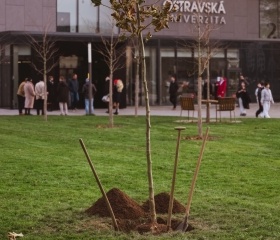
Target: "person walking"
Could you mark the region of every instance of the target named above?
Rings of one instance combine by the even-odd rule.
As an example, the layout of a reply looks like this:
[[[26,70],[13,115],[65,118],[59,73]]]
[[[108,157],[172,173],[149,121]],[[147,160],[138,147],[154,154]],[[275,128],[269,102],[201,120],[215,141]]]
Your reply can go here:
[[[173,106],[173,110],[175,110],[177,105],[177,96],[178,88],[179,88],[175,78],[175,76],[171,76],[170,81],[169,90],[170,102],[171,102]]]
[[[69,88],[64,77],[65,76],[60,76],[59,81],[57,88],[57,96],[59,104],[60,112],[62,113],[59,115],[68,115],[68,106],[69,92]]]
[[[270,85],[267,81],[264,85],[264,88],[261,93],[261,103],[263,107],[263,112],[262,116],[265,118],[270,118],[269,113],[271,103],[274,103],[273,97],[270,89]]]
[[[261,103],[261,93],[264,88],[264,84],[263,82],[259,82],[255,91],[256,100],[259,106],[259,108],[256,112],[255,114],[257,118],[263,111],[263,107]]]
[[[71,101],[71,107],[73,111],[77,110],[77,106],[79,99],[79,83],[78,79],[77,74],[74,73],[71,80],[69,82],[69,86]]]
[[[17,95],[18,101],[18,105],[19,115],[23,115],[23,111],[25,102],[25,99],[24,86],[27,80],[27,78],[25,78],[24,81],[22,81],[18,88]]]
[[[85,81],[85,84],[83,85],[82,92],[84,95],[85,105],[85,109],[86,115],[89,115],[90,113],[89,108],[90,110],[89,106],[91,103],[91,114],[94,115],[94,96],[97,91],[97,90],[94,84],[92,83],[91,82],[92,91],[92,95],[91,97],[89,93],[90,89],[90,81],[88,77]]]
[[[238,82],[237,87],[237,91],[241,88],[241,84],[244,83],[245,83],[246,88],[249,84],[249,81],[248,83],[247,78],[244,77],[242,73],[240,73]],[[239,107],[239,101],[237,104],[237,107]]]
[[[249,109],[250,97],[247,91],[246,87],[245,82],[242,82],[240,87],[237,92],[236,95],[238,99],[240,111],[240,116],[246,116],[246,109]]]
[[[34,86],[31,78],[27,78],[27,80],[25,84],[24,85],[25,101],[24,108],[25,106],[25,115],[32,115],[31,112],[32,107],[33,109],[34,103],[34,99],[35,95]]]
[[[45,85],[43,80],[40,80],[39,82],[35,84],[35,97],[36,99],[35,104],[37,112],[37,115],[40,115],[40,110],[43,116],[44,114],[44,107],[45,91]]]
[[[120,79],[116,79],[115,81],[114,79],[113,94],[113,101],[115,108],[115,110],[114,114],[117,115],[119,114],[119,106],[121,99],[121,94],[124,86],[122,80]]]

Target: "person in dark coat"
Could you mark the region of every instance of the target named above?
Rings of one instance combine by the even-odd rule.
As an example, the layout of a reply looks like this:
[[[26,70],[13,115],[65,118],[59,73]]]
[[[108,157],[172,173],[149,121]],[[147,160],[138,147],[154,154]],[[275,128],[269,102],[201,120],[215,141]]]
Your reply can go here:
[[[79,83],[78,78],[76,73],[74,73],[71,80],[68,83],[69,88],[70,92],[71,100],[71,106],[72,110],[76,111],[75,110],[77,109],[77,105],[79,101]]]
[[[123,83],[121,79],[115,79],[113,83],[113,103],[115,107],[115,111],[114,114],[117,115],[119,114],[119,107],[121,99],[122,92],[124,87]]]
[[[92,83],[91,82],[92,96],[90,96],[90,79],[88,78],[86,78],[85,83],[82,88],[82,93],[84,94],[85,106],[85,111],[86,115],[92,114],[93,116],[94,114],[94,96],[97,91],[97,90],[94,84]],[[91,104],[91,109],[90,109],[89,105],[90,106]]]
[[[261,93],[264,88],[264,82],[259,82],[257,86],[257,88],[255,92],[256,99],[259,106],[259,108],[256,112],[255,114],[257,118],[259,115],[259,114],[263,112],[263,107],[261,103]]]
[[[56,109],[56,95],[55,97],[56,91],[56,85],[54,81],[54,77],[53,76],[49,76],[47,83],[47,93],[48,91],[47,101],[48,111],[52,111]]]
[[[175,76],[171,76],[170,81],[169,92],[170,98],[170,102],[171,102],[173,106],[173,110],[175,110],[177,105],[177,96],[178,88],[179,88],[175,78]]]
[[[245,82],[242,82],[240,87],[236,93],[237,99],[238,97],[240,112],[240,116],[246,116],[246,109],[249,109],[249,103],[251,102],[250,97],[247,91]]]
[[[64,77],[62,76],[60,76],[58,85],[57,89],[57,93],[59,105],[60,111],[62,116],[63,115],[68,115],[68,106],[69,92],[69,88]]]

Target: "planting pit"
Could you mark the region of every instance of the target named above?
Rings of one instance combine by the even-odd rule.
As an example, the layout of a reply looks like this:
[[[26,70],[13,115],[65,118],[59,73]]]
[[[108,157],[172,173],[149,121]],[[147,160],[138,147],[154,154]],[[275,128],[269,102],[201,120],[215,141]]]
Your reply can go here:
[[[141,234],[146,233],[159,234],[167,232],[166,221],[167,217],[158,217],[156,226],[152,230],[149,217],[149,200],[146,201],[141,205],[127,195],[127,194],[116,188],[114,188],[106,193],[108,199],[110,203],[116,219],[120,231],[127,232],[136,231]],[[97,215],[100,217],[110,217],[110,214],[107,208],[106,203],[104,197],[101,197],[89,208],[85,211],[89,215]],[[156,213],[163,214],[167,214],[168,210],[170,195],[167,193],[161,193],[155,196],[155,201]],[[174,198],[173,207],[173,214],[181,213],[185,214],[185,207],[179,202]],[[177,220],[172,218],[171,227],[174,231],[178,225],[183,219]],[[190,224],[187,231],[193,229]]]

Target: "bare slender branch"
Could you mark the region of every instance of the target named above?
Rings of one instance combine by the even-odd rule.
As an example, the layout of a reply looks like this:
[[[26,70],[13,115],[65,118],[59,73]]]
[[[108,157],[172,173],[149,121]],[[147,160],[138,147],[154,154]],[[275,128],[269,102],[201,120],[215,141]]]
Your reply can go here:
[[[47,76],[53,69],[55,67],[58,65],[58,60],[54,60],[54,59],[58,59],[56,55],[58,53],[58,49],[55,45],[55,40],[50,37],[49,34],[51,23],[49,20],[45,26],[43,26],[42,36],[38,37],[32,36],[31,34],[27,35],[27,39],[35,53],[36,53],[36,62],[32,62],[31,65],[34,69],[36,71],[43,76],[44,83],[45,87],[44,102],[44,117],[47,122],[47,94],[48,96],[47,89]],[[53,60],[52,62],[50,61]]]
[[[102,44],[103,45],[98,47],[94,50],[96,51],[103,55],[105,63],[109,69],[110,73],[110,81],[109,96],[110,94],[109,101],[109,127],[113,127],[114,123],[113,122],[113,110],[112,112],[113,106],[113,97],[112,88],[113,82],[112,84],[114,72],[119,69],[124,68],[124,66],[121,61],[121,60],[125,55],[125,45],[121,43],[119,36],[115,36],[114,32],[114,28],[116,24],[114,20],[115,19],[111,19],[111,36],[108,38],[103,37],[105,36],[101,36]]]

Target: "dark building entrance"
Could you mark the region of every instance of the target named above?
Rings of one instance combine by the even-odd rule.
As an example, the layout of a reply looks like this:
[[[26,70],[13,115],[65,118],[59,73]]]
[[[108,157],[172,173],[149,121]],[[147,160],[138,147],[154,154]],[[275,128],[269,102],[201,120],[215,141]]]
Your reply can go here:
[[[88,77],[88,51],[87,46],[88,42],[80,42],[58,41],[55,47],[59,49],[53,60],[52,64],[57,64],[47,76],[54,75],[55,82],[58,83],[60,75],[64,76],[67,80],[71,78],[74,72],[78,75],[80,99],[78,105],[79,109],[84,107],[84,98],[81,91],[86,78]],[[26,77],[30,77],[33,79],[33,83],[35,84],[44,77],[35,70],[30,63],[38,61],[35,57],[31,47],[29,47],[30,51],[27,55],[23,55],[17,54],[16,58],[12,55],[9,61],[7,59],[7,64],[1,63],[1,79],[5,79],[6,79],[6,83],[2,80],[0,90],[7,93],[6,88],[12,93],[9,95],[5,94],[6,98],[1,100],[0,107],[6,107],[17,108],[17,99],[16,94],[18,86]],[[95,96],[94,104],[95,108],[107,108],[106,104],[101,100],[104,93],[105,78],[109,75],[109,70],[104,60],[104,56],[96,51],[98,49],[102,46],[100,42],[92,43],[93,48],[92,55],[92,80],[97,88],[97,92]],[[118,70],[114,73],[114,78],[121,78],[125,84],[125,68]],[[124,90],[121,107],[126,107],[126,101],[125,92]],[[10,75],[9,72],[4,70],[12,70],[13,79]],[[13,81],[16,77],[19,81]],[[15,49],[13,46],[11,49]],[[0,95],[4,97],[4,94]],[[11,63],[13,63],[11,68]]]

